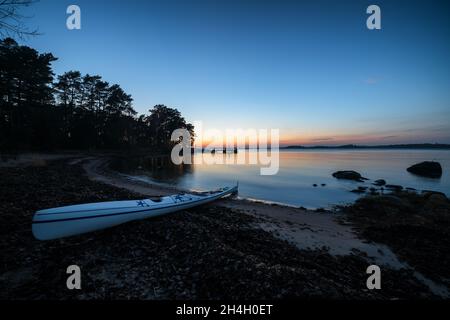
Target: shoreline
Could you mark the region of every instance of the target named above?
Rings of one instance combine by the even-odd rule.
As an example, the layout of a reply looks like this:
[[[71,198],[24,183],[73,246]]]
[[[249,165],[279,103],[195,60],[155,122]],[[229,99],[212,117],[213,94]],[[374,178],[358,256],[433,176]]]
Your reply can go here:
[[[334,256],[349,255],[358,252],[374,263],[398,270],[403,269],[414,269],[406,261],[401,261],[388,245],[379,243],[369,242],[356,231],[353,225],[343,222],[347,217],[336,208],[348,206],[334,206],[334,209],[311,209],[255,199],[238,199],[234,197],[216,201],[215,205],[234,210],[238,210],[264,220],[256,225],[281,240],[286,241],[302,250],[318,250],[325,249]],[[94,160],[83,165],[90,179],[100,181],[135,192],[150,196],[154,192],[166,195],[176,192],[189,192],[189,190],[133,179],[108,167],[108,161]],[[450,297],[450,289],[428,278],[416,270],[415,277],[425,284],[436,294],[446,297]],[[350,207],[355,204],[349,204]]]
[[[195,157],[192,165],[187,165],[179,168],[164,165],[170,161],[169,157],[163,160],[161,165],[150,157],[121,157],[111,163],[113,169],[136,180],[140,180],[151,185],[163,186],[172,186],[186,190],[207,190],[226,185],[232,185],[238,178],[242,185],[239,196],[282,205],[307,208],[312,210],[321,209],[333,210],[335,206],[352,205],[359,198],[366,195],[387,194],[396,189],[420,192],[430,190],[446,193],[449,198],[450,178],[448,168],[450,164],[450,154],[447,150],[440,156],[435,153],[428,155],[420,150],[412,154],[403,150],[399,152],[388,150],[376,155],[366,152],[360,155],[355,155],[341,151],[335,155],[331,152],[325,155],[317,154],[307,155],[301,151],[296,152],[280,151],[279,174],[272,177],[260,176],[255,166],[236,166],[235,156],[210,155]],[[407,170],[411,165],[431,159],[440,163],[444,168],[442,177],[434,178],[417,175]],[[368,179],[357,180],[336,178],[333,174],[342,171],[355,171]],[[231,165],[218,165],[229,158]],[[205,165],[206,160],[218,164],[211,166]]]
[[[32,214],[37,209],[69,204],[124,199],[135,199],[140,196],[156,196],[177,193],[176,188],[164,188],[137,183],[117,176],[104,165],[105,157],[86,154],[34,163],[29,166],[0,167],[1,172],[10,179],[9,188],[4,189],[0,216],[4,225],[5,242],[0,248],[8,262],[0,270],[0,282],[5,282],[12,289],[2,294],[4,298],[40,298],[23,291],[24,286],[31,289],[35,286],[29,277],[48,280],[51,284],[65,276],[58,264],[76,261],[91,271],[87,280],[114,291],[113,298],[126,297],[148,299],[186,298],[197,299],[248,297],[258,298],[295,297],[349,298],[368,299],[412,298],[411,293],[415,291],[424,297],[446,296],[446,292],[433,282],[427,284],[428,278],[420,281],[414,274],[415,270],[399,259],[388,246],[366,241],[354,230],[354,226],[341,222],[345,214],[335,211],[321,212],[241,200],[224,199],[211,204],[162,217],[118,226],[107,230],[49,242],[40,242],[33,239],[29,231]],[[375,292],[364,289],[366,275],[364,271],[368,264],[375,262],[383,265],[386,290]],[[62,291],[54,291],[53,285],[46,285],[42,297],[61,299],[105,298],[94,286],[80,295],[71,297]],[[145,287],[132,279],[117,277],[126,269],[138,274],[149,271],[153,276],[144,281]],[[168,263],[187,271],[180,272],[148,267],[155,264],[162,266]],[[251,272],[230,273],[230,264],[239,269],[244,260]],[[131,260],[123,257],[131,253],[136,256],[144,262],[131,268]],[[18,251],[24,262],[35,266],[26,266],[9,261]],[[41,273],[48,268],[59,274],[53,281]],[[236,283],[246,283],[246,289],[233,290]],[[151,295],[146,288],[151,282],[156,287]],[[210,287],[211,277],[220,290]],[[192,280],[192,274],[203,274],[196,280]],[[122,257],[122,263],[116,261],[116,257]],[[338,270],[347,270],[344,276]],[[261,287],[261,283],[267,283],[267,287]],[[141,291],[148,292],[143,297]],[[24,207],[31,202],[31,207]]]

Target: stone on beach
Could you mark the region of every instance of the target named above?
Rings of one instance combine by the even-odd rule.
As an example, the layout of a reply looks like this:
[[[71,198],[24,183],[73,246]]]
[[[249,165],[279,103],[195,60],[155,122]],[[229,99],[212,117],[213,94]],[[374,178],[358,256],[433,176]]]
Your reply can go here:
[[[442,168],[439,162],[431,161],[426,161],[419,163],[407,168],[407,171],[414,174],[425,177],[434,178],[440,178],[442,175]]]
[[[373,201],[378,201],[380,205],[382,205],[388,207],[407,209],[411,209],[411,206],[409,202],[399,197],[392,195],[383,195],[373,199],[375,200]]]
[[[446,194],[442,192],[429,190],[422,190],[422,193],[425,198],[429,198],[432,195],[440,195],[446,197]]]
[[[449,205],[449,203],[448,198],[444,195],[437,193],[433,193],[435,194],[431,194],[427,199],[426,203],[425,208],[427,212],[431,210],[435,209],[439,207],[445,207]]]

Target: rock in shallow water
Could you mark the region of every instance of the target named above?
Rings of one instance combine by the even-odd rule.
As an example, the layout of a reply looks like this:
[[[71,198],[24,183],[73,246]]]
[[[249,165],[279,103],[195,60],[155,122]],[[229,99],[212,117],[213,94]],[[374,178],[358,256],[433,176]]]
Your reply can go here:
[[[382,186],[386,185],[386,181],[382,179],[379,179],[375,181],[374,182],[373,184],[377,186]]]
[[[412,166],[408,168],[407,169],[408,172],[421,176],[432,178],[440,178],[442,175],[442,168],[439,162],[431,161],[425,161],[420,163],[419,163]]]
[[[351,190],[351,192],[359,194],[365,193],[367,189],[367,187],[363,186],[358,186],[358,188],[353,190]]]
[[[385,186],[388,189],[397,191],[401,191],[403,188],[403,186],[397,185],[393,185],[389,184]]]
[[[361,174],[355,171],[337,171],[332,174],[332,176],[338,179],[352,180],[361,182],[368,179],[365,178],[361,176]]]

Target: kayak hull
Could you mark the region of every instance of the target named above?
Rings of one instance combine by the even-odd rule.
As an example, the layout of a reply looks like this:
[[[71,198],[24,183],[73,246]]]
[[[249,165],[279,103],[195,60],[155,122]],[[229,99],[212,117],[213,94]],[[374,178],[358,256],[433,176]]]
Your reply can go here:
[[[158,201],[148,199],[131,201],[120,201],[86,204],[55,208],[37,211],[34,216],[32,226],[32,231],[35,238],[39,240],[48,240],[66,237],[108,228],[132,221],[145,219],[187,209],[213,201],[237,192],[237,186],[232,188],[223,188],[214,192],[195,194],[183,194],[165,197],[162,198]]]

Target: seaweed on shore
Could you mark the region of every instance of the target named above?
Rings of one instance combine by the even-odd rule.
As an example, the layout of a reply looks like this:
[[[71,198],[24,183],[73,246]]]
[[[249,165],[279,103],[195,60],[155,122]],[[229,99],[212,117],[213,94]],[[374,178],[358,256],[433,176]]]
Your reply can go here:
[[[443,193],[427,192],[420,194],[413,192],[394,192],[393,194],[381,196],[368,196],[357,200],[355,204],[344,208],[348,219],[356,228],[362,237],[376,242],[385,244],[391,247],[397,255],[417,270],[433,280],[443,283],[450,288],[450,202]]]
[[[69,165],[64,161],[56,161],[37,167],[0,168],[2,180],[0,198],[0,225],[2,236],[0,244],[0,273],[1,299],[263,299],[278,298],[381,299],[433,297],[429,290],[412,276],[411,271],[386,269],[383,273],[383,290],[367,290],[366,285],[368,261],[358,255],[344,256],[333,256],[323,250],[300,250],[287,242],[275,238],[269,233],[255,227],[255,218],[242,212],[212,205],[204,206],[152,219],[138,221],[101,231],[64,239],[42,242],[35,240],[31,233],[31,219],[35,210],[69,204],[124,199],[135,199],[143,196],[121,189],[92,181],[86,177],[80,164]],[[66,287],[66,268],[73,264],[79,265],[82,272],[82,290],[69,291]]]

